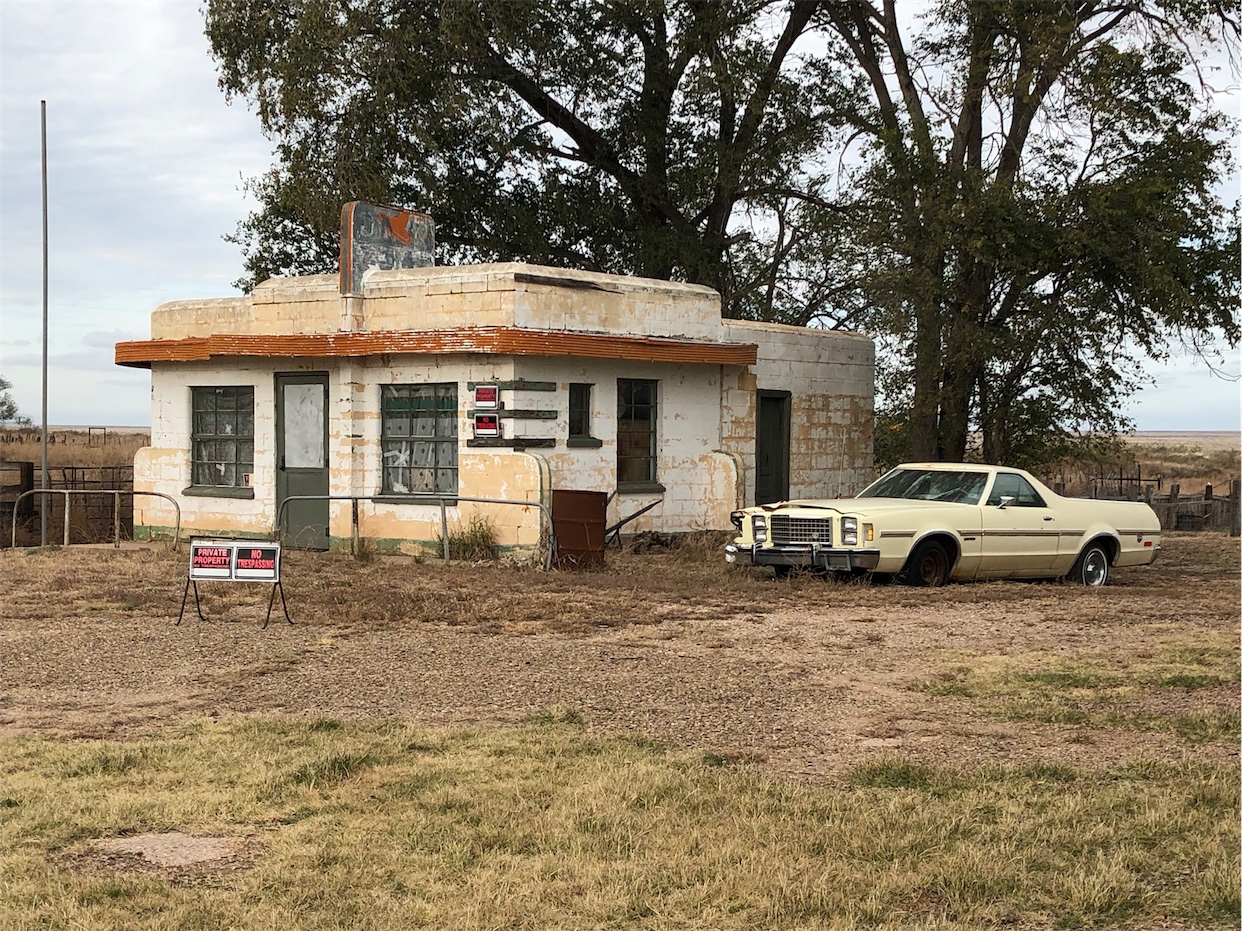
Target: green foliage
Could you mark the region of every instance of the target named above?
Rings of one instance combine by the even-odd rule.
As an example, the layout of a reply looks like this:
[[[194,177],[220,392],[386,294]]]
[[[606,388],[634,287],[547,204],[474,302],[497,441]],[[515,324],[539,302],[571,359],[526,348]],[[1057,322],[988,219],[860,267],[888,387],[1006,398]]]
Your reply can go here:
[[[20,425],[27,425],[31,423],[30,418],[20,414],[16,403],[10,393],[13,384],[0,375],[0,423],[7,423],[11,422]]]
[[[880,458],[970,458],[1030,465],[1066,456],[1084,432],[1111,433],[1128,426],[1116,403],[1132,391],[1142,357],[1162,358],[1179,339],[1202,346],[1216,336],[1232,347],[1238,342],[1238,213],[1215,193],[1228,166],[1228,121],[1205,104],[1205,88],[1191,82],[1190,41],[1234,46],[1236,2],[1209,13],[1198,3],[1166,3],[1163,16],[1137,2],[1116,7],[946,0],[911,30],[881,12],[855,17],[856,7],[828,6],[824,14],[841,55],[869,75],[868,109],[860,108],[859,131],[874,139],[873,156],[856,175],[857,232],[876,258],[862,289],[875,301],[866,323],[895,349],[881,384]]]
[[[276,167],[251,185],[263,207],[234,233],[246,251],[246,287],[271,275],[335,269],[340,205],[354,198],[419,207],[436,217],[439,262],[516,260],[698,282],[720,290],[727,316],[867,330],[881,342],[879,459],[967,459],[1034,465],[1069,455],[1084,434],[1111,434],[1128,426],[1118,404],[1137,387],[1141,363],[1184,343],[1205,351],[1239,342],[1239,207],[1221,202],[1233,126],[1209,102],[1206,67],[1193,50],[1236,50],[1241,0],[1052,4],[1037,0],[945,0],[921,12],[877,0],[690,4],[680,0],[406,3],[395,0],[208,0],[205,22],[226,93],[250,100],[277,148]]]
[[[252,186],[264,209],[244,223],[235,237],[247,247],[247,279],[251,286],[270,274],[333,269],[340,205],[353,198],[416,206],[434,214],[441,261],[512,259],[704,282],[755,308],[767,301],[768,273],[790,243],[761,229],[774,210],[801,216],[807,188],[800,165],[823,149],[833,125],[835,83],[816,80],[809,64],[788,54],[794,41],[806,31],[816,6],[636,3],[514,4],[497,0],[445,3],[216,0],[207,5],[206,26],[226,93],[248,97],[277,147],[278,165]],[[801,241],[802,259],[818,262],[819,254]]]

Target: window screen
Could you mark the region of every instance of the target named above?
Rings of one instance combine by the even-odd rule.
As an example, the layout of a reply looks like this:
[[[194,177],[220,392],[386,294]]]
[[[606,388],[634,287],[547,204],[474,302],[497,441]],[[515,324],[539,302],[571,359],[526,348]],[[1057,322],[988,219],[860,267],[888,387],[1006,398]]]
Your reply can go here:
[[[656,438],[658,382],[653,380],[618,379],[617,471],[619,484],[656,482]]]
[[[382,386],[381,393],[383,477],[382,491],[387,494],[456,494],[458,490],[458,423],[457,384],[398,385]]]
[[[254,386],[192,387],[192,420],[191,485],[221,487],[244,487],[247,477],[254,470]]]

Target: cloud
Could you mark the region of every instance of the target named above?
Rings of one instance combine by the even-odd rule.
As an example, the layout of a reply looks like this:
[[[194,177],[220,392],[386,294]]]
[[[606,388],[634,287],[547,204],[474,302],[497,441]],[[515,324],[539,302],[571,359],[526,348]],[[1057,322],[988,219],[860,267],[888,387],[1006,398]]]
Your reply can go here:
[[[48,103],[50,417],[57,423],[141,423],[149,414],[149,377],[145,371],[115,368],[112,344],[149,333],[151,310],[165,301],[232,295],[243,265],[239,248],[222,240],[255,206],[242,190],[242,179],[262,174],[272,162],[272,146],[243,102],[226,103],[203,30],[201,5],[187,0],[123,0],[0,2],[0,359],[23,411],[40,409],[42,302],[40,99]],[[1221,429],[1237,429],[1237,386],[1218,382],[1168,383],[1156,369],[1162,387],[1142,393],[1134,407],[1140,427],[1156,429],[1200,419]],[[1237,92],[1221,99],[1228,112],[1238,113]]]
[[[110,410],[149,411],[149,383],[145,374],[114,369],[112,347],[119,339],[143,338],[149,331],[150,310],[167,300],[233,295],[232,281],[241,275],[241,250],[222,240],[254,206],[241,189],[241,179],[261,173],[270,163],[271,147],[244,105],[229,106],[219,90],[198,4],[187,2],[0,2],[0,310],[4,365],[14,383],[14,396],[26,411],[39,407],[41,356],[29,350],[42,344],[42,245],[40,100],[47,100],[50,376],[66,408],[57,422],[88,422]],[[115,379],[106,393],[97,390],[105,378]]]
[[[111,351],[115,348],[115,344],[119,342],[146,339],[145,334],[122,330],[114,330],[110,331],[94,331],[84,334],[82,341],[84,345],[95,348],[103,348]]]

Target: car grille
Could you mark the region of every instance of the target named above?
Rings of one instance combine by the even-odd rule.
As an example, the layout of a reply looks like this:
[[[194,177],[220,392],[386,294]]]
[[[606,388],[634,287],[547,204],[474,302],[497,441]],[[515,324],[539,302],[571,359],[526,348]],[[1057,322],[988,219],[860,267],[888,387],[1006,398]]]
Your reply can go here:
[[[803,518],[784,515],[773,515],[769,518],[770,536],[773,544],[807,544],[816,543],[830,545],[832,541],[831,524],[830,518]]]

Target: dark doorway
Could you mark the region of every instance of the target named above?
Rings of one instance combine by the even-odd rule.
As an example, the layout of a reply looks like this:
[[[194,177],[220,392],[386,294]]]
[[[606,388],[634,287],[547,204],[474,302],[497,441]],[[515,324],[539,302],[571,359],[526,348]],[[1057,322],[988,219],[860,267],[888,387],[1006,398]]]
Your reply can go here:
[[[327,413],[328,373],[276,374],[277,508],[286,498],[305,495],[327,495],[329,491],[327,455]],[[328,548],[328,525],[329,505],[326,500],[291,501],[284,510],[283,527],[286,542],[293,547],[324,550]]]
[[[756,471],[755,504],[763,504],[786,500],[789,496],[790,438],[790,414],[791,396],[789,392],[769,391],[758,391],[757,396],[758,407],[757,414]]]

